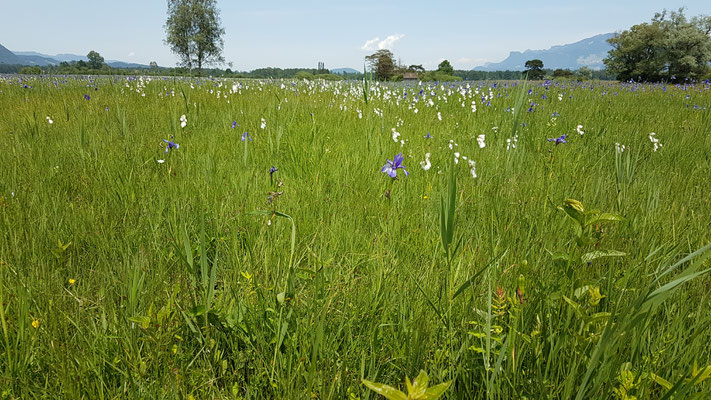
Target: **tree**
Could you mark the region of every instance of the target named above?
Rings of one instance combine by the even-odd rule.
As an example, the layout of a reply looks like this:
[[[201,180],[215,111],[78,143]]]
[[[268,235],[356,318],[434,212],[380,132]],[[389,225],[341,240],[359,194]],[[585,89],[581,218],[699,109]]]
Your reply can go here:
[[[395,69],[395,65],[392,51],[385,49],[381,49],[375,53],[366,57],[366,61],[375,75],[376,79],[383,80],[388,80],[394,75]]]
[[[151,61],[149,65],[151,69],[157,69],[158,67],[158,65],[156,61]]]
[[[552,74],[553,78],[556,78],[571,79],[574,77],[574,73],[569,69],[559,69],[561,68],[554,70]]]
[[[443,73],[447,75],[451,75],[455,72],[452,66],[448,60],[443,60],[438,66],[438,67],[437,71]]]
[[[425,71],[424,67],[420,64],[421,65],[411,65],[408,67],[408,71],[419,72],[425,72]]]
[[[624,31],[607,40],[613,47],[604,61],[607,69],[616,76],[618,80],[663,81],[677,82],[692,79],[702,78],[709,70],[708,64],[711,59],[711,17],[701,16],[687,20],[681,8],[677,11],[657,13],[650,23],[644,23],[632,26],[629,30]]]
[[[544,77],[544,73],[543,69],[544,65],[542,61],[538,59],[532,59],[534,60],[529,60],[525,62],[525,69],[526,67],[525,73],[528,79],[535,80],[539,80]]]
[[[104,64],[104,59],[98,52],[91,50],[87,55],[89,68],[94,69],[100,69]]]
[[[170,47],[172,52],[178,55],[181,65],[190,69],[197,67],[199,75],[204,65],[217,64],[224,62],[222,52],[224,45],[223,36],[225,32],[221,25],[219,14],[216,4],[216,0],[168,0],[168,16],[165,27],[167,35],[165,41]]]

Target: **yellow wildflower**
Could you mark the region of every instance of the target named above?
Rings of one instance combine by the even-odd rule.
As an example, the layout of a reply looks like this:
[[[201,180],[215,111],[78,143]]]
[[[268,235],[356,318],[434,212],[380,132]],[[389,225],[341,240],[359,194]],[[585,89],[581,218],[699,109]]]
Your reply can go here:
[[[71,278],[68,281],[69,285],[74,285],[76,281],[75,279]]]
[[[32,327],[36,329],[39,328],[40,323],[39,319],[33,319],[32,323]]]

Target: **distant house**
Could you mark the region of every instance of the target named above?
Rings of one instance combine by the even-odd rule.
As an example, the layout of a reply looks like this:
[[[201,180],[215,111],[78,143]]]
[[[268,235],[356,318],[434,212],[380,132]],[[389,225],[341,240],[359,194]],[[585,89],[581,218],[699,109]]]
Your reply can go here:
[[[419,77],[417,72],[405,72],[403,75],[403,80],[406,81],[413,81],[418,80],[418,76]]]

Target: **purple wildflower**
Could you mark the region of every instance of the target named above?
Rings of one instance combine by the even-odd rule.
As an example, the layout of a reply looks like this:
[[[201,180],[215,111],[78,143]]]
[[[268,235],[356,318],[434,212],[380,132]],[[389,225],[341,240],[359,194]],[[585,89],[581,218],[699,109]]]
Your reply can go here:
[[[423,137],[428,139],[432,137],[431,136],[429,132],[428,131],[427,135],[426,135]]]
[[[548,138],[547,140],[550,142],[555,142],[556,145],[564,143],[567,143],[565,134],[564,134],[557,138]]]
[[[173,142],[165,139],[162,140],[166,143],[165,151],[166,155],[170,149],[179,149],[179,144]]]
[[[244,132],[241,137],[241,141],[246,141],[248,139],[250,141],[252,141],[253,140],[249,132]]]
[[[277,172],[278,170],[279,169],[274,166],[272,166],[269,170],[270,176],[272,176],[274,172]]]
[[[84,99],[88,101],[90,100],[90,96],[87,94],[85,94],[84,97]]]
[[[235,129],[236,126],[240,126],[238,125],[236,120],[233,120],[232,125],[231,123],[231,128],[234,129]]]
[[[404,165],[402,165],[404,158],[401,152],[399,154],[395,156],[393,161],[387,159],[387,163],[381,168],[381,172],[388,174],[391,178],[396,179],[397,175],[397,169],[403,169],[407,177],[409,174],[405,169]]]

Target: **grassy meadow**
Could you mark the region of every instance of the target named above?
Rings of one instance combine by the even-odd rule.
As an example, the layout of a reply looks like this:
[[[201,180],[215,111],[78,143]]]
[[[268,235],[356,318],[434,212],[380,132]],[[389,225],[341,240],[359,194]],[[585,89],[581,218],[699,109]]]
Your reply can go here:
[[[711,86],[584,82],[481,82],[392,84],[351,82],[79,77],[1,77],[0,84],[0,398],[377,399],[362,380],[384,384],[406,391],[404,381],[426,370],[431,385],[448,383],[443,399],[701,399],[711,397],[711,310],[709,305],[711,230]],[[401,152],[403,168],[381,172]]]

